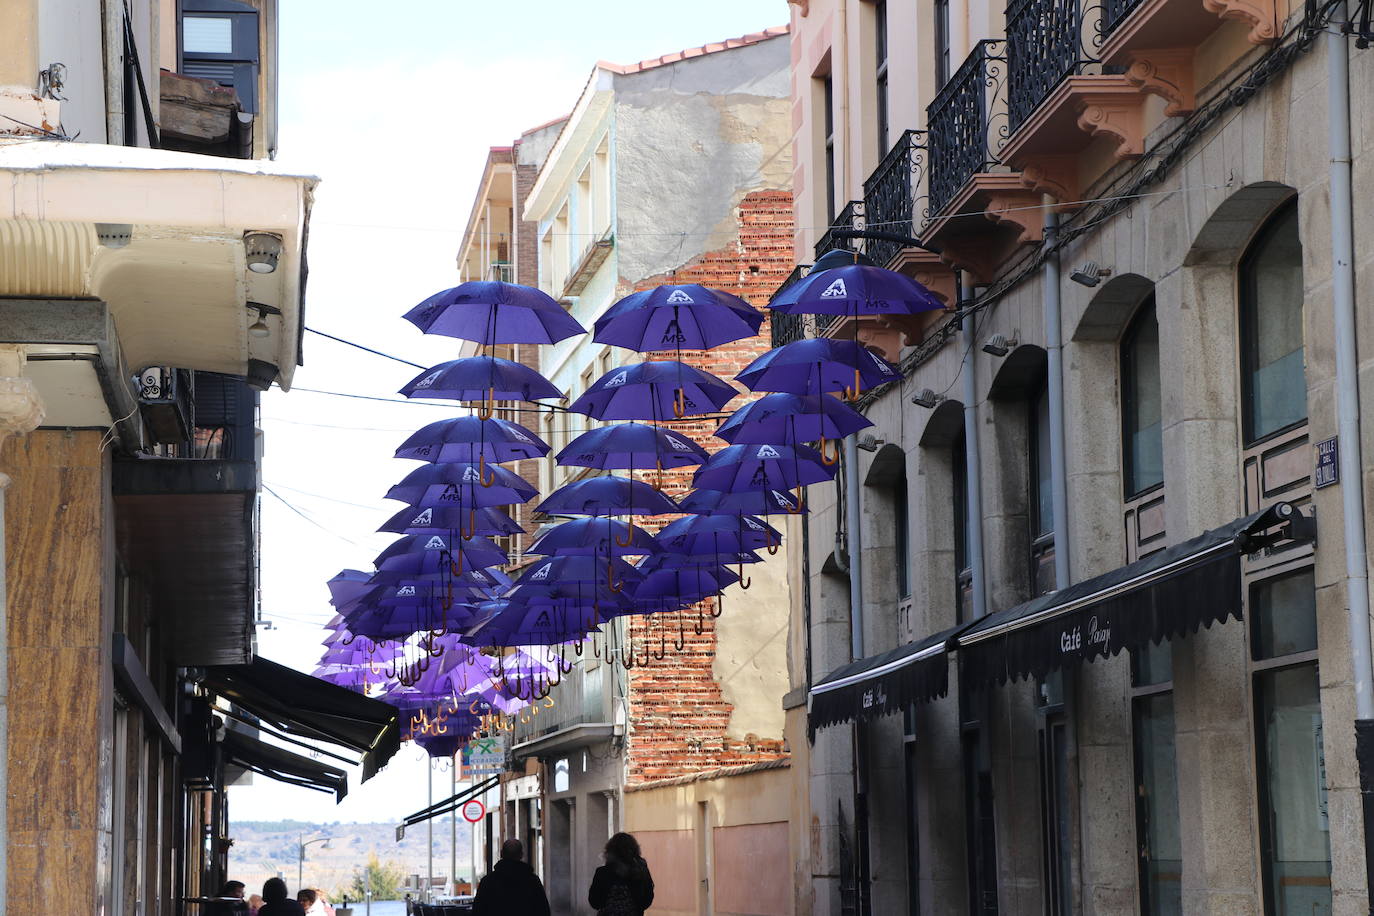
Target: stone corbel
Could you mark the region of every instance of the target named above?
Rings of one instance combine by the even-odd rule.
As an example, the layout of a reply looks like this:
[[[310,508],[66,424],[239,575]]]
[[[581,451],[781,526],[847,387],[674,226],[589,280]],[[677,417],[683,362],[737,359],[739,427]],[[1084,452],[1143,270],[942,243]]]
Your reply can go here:
[[[930,291],[947,308],[954,308],[957,298],[957,285],[954,271],[935,253],[914,248],[907,248],[900,253],[892,267],[896,271],[910,277]]]
[[[1128,52],[1128,58],[1130,62],[1125,73],[1125,79],[1145,93],[1158,96],[1168,102],[1164,113],[1168,117],[1177,117],[1187,115],[1196,109],[1196,103],[1193,70],[1193,48],[1169,48]]]
[[[1038,155],[1021,169],[1021,180],[1023,185],[1037,194],[1047,194],[1066,205],[1055,208],[1061,210],[1076,209],[1081,196],[1078,182],[1076,154]]]
[[[788,4],[798,6],[800,14],[804,19],[809,13],[809,4],[810,0],[788,0]]]
[[[1044,218],[1042,203],[1039,193],[1026,189],[1008,189],[995,191],[988,194],[984,210],[985,215],[991,222],[1014,227],[1018,230],[1015,244],[1041,241]]]
[[[1280,17],[1275,0],[1203,0],[1203,8],[1223,19],[1235,19],[1249,25],[1250,29],[1247,37],[1250,42],[1257,45],[1272,43],[1278,36],[1278,22]]]
[[[1089,93],[1081,97],[1077,124],[1081,129],[1095,138],[1105,134],[1118,144],[1113,154],[1119,159],[1134,158],[1143,154],[1144,140],[1143,105],[1139,97],[1125,98],[1116,93]]]
[[[23,435],[38,427],[44,417],[43,405],[33,381],[26,377],[0,377],[0,448],[11,435]],[[0,490],[9,483],[9,476],[0,471]]]

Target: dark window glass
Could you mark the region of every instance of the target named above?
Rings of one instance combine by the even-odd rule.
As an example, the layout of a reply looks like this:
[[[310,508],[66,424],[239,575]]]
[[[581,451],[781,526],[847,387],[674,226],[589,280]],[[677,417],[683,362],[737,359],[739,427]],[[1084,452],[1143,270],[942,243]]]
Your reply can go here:
[[[951,459],[951,473],[954,498],[953,513],[953,524],[956,578],[955,586],[956,598],[956,619],[961,623],[968,617],[972,580],[970,562],[970,530],[968,524],[968,497],[967,460],[964,440],[961,435],[952,448]]]
[[[887,5],[884,0],[874,3],[876,58],[876,112],[878,149],[880,158],[887,150],[889,133]]]
[[[893,486],[894,514],[895,533],[894,538],[896,575],[898,596],[904,598],[911,594],[911,563],[909,537],[908,492],[906,477],[902,473]]]
[[[1154,299],[1152,295],[1141,307],[1123,337],[1121,347],[1121,372],[1124,476],[1127,500],[1163,482],[1159,332]]]
[[[1170,683],[1172,679],[1172,657],[1171,642],[1166,639],[1157,644],[1149,643],[1143,647],[1132,652],[1132,681],[1134,686],[1143,687]]]
[[[1257,585],[1252,593],[1251,632],[1253,655],[1256,660],[1263,660],[1317,649],[1317,634],[1315,604],[1315,585],[1311,569],[1293,575],[1267,580]]]
[[[1046,717],[1038,733],[1041,780],[1042,849],[1044,874],[1045,912],[1068,916],[1072,913],[1072,870],[1071,849],[1072,825],[1069,807],[1069,744],[1065,717],[1061,712]]]
[[[1307,419],[1306,388],[1304,368],[1302,247],[1299,237],[1296,205],[1294,201],[1273,217],[1252,243],[1240,265],[1240,320],[1242,377],[1246,442],[1252,442]]]
[[[1176,765],[1174,705],[1172,693],[1168,691],[1136,698],[1133,705],[1134,740],[1137,792],[1137,824],[1142,912],[1151,916],[1182,913],[1181,896],[1181,845]]]
[[[1255,687],[1263,813],[1262,829],[1267,910],[1276,916],[1332,913],[1330,842],[1322,724],[1316,663],[1309,663],[1257,673]]]
[[[1049,408],[1047,385],[1042,384],[1031,403],[1030,428],[1032,441],[1031,460],[1032,491],[1031,496],[1032,536],[1038,537],[1052,533],[1054,528],[1051,475]]]
[[[934,34],[937,92],[947,83],[951,75],[950,56],[950,13],[948,0],[934,0]]]
[[[833,80],[828,74],[823,80],[824,136],[825,156],[826,202],[827,224],[833,223],[835,215],[835,186],[836,182],[835,169],[835,149],[833,95]]]

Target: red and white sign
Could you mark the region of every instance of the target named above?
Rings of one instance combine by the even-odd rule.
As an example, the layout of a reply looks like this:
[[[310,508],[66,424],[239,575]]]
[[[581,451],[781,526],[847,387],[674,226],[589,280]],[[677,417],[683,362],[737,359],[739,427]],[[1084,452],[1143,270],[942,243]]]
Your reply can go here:
[[[464,803],[461,808],[461,813],[465,820],[471,823],[476,823],[482,820],[486,812],[485,806],[480,800],[472,799]]]

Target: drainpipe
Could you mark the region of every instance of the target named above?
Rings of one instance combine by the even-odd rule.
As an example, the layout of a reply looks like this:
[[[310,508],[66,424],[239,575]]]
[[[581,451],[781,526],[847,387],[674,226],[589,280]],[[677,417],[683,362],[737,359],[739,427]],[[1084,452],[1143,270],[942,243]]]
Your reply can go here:
[[[1064,392],[1062,362],[1061,280],[1059,252],[1054,248],[1058,233],[1058,214],[1053,210],[1054,200],[1046,194],[1045,199],[1044,244],[1049,253],[1045,263],[1044,278],[1044,321],[1047,344],[1047,374],[1054,551],[1055,589],[1062,589],[1070,584],[1069,539],[1064,421]]]
[[[974,357],[975,343],[974,316],[965,316],[961,322],[961,342],[965,351],[960,369],[963,393],[966,468],[967,516],[966,521],[969,543],[969,559],[972,578],[973,619],[981,618],[987,613],[986,586],[984,563],[978,422],[975,403],[977,395]],[[973,298],[972,285],[961,283],[961,305]]]
[[[850,587],[851,625],[851,657],[856,660],[864,657],[862,553],[860,490],[857,432],[844,440],[845,499],[847,554],[847,561]]]
[[[1330,211],[1332,232],[1332,289],[1339,454],[1349,634],[1356,706],[1356,745],[1363,804],[1367,893],[1374,888],[1374,835],[1370,835],[1374,822],[1374,665],[1371,660],[1371,636],[1364,505],[1354,288],[1353,208],[1351,147],[1349,50],[1343,28],[1348,20],[1348,4],[1341,0],[1334,7],[1325,28],[1328,77]]]

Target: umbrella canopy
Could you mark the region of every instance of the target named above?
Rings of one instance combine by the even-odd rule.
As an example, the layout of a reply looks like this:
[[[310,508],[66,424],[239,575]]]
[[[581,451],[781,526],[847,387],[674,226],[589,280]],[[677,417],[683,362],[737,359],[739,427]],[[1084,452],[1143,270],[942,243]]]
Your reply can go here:
[[[674,501],[646,482],[610,475],[577,481],[564,485],[548,495],[538,507],[537,511],[553,515],[584,515],[601,516],[673,514],[680,511]]]
[[[428,398],[466,401],[533,400],[562,397],[562,393],[550,382],[534,370],[512,361],[490,356],[472,356],[441,363],[421,373],[400,389],[400,393],[409,398]]]
[[[666,469],[701,464],[708,458],[706,451],[687,436],[647,424],[627,422],[592,429],[576,437],[555,457],[559,465],[608,469]]]
[[[721,552],[745,551],[778,546],[781,541],[781,534],[766,522],[748,515],[731,516],[727,515],[688,515],[669,523],[656,536],[661,550],[679,555],[710,555]]]
[[[545,605],[527,605],[511,601],[488,622],[465,635],[464,641],[476,646],[551,645],[580,639],[602,622],[601,616],[589,610],[566,610]]]
[[[758,443],[790,445],[829,439],[841,439],[859,430],[873,425],[872,421],[839,399],[828,394],[802,395],[787,393],[772,393],[746,404],[734,412],[715,432],[715,436],[732,444]]]
[[[586,331],[554,298],[535,288],[499,281],[469,281],[431,296],[403,316],[425,333],[453,337],[489,345],[506,343],[551,344]]]
[[[467,509],[501,506],[525,502],[538,493],[537,488],[506,468],[495,465],[484,468],[468,463],[424,465],[415,469],[387,492],[386,497],[417,506],[460,506]],[[492,481],[490,486],[485,485],[486,480]]]
[[[714,490],[698,489],[687,495],[679,504],[679,511],[701,515],[742,515],[801,514],[809,510],[795,497],[784,490],[755,490],[730,493]]]
[[[327,586],[331,594],[330,603],[337,607],[344,605],[358,598],[368,591],[371,586],[369,582],[370,573],[351,569],[343,569],[327,582]]]
[[[636,589],[636,601],[650,601],[658,599],[678,600],[689,604],[716,593],[740,580],[737,574],[723,567],[679,567],[654,570],[649,573]]]
[[[921,284],[905,275],[879,267],[856,263],[815,272],[791,284],[768,305],[776,311],[791,314],[801,313],[852,316],[863,316],[883,314],[911,314],[944,309],[943,303]]]
[[[474,514],[459,506],[440,506],[424,507],[412,505],[397,513],[381,526],[377,531],[415,535],[459,531],[463,533],[490,536],[520,534],[524,529],[503,510],[496,508],[477,508]],[[469,529],[475,519],[475,530]]]
[[[901,371],[873,352],[853,341],[824,338],[811,338],[794,341],[766,352],[757,358],[735,378],[753,391],[770,391],[806,395],[843,391],[853,394],[880,384],[902,380]]]
[[[785,490],[833,479],[836,469],[825,464],[820,453],[808,447],[763,444],[731,445],[717,453],[694,474],[694,485],[701,488],[732,492],[751,490]]]
[[[469,416],[439,421],[426,425],[406,439],[395,453],[395,457],[437,463],[466,462],[504,462],[513,460],[539,458],[548,454],[550,447],[540,437],[520,424],[496,418],[485,419]]]
[[[568,410],[604,420],[656,420],[709,413],[719,410],[739,393],[732,385],[706,372],[676,360],[654,360],[610,370],[569,406]]]
[[[623,560],[615,558],[608,560],[591,556],[572,555],[549,557],[526,568],[521,576],[517,579],[511,593],[512,597],[521,586],[541,584],[561,586],[570,583],[596,583],[605,581],[609,568],[620,582],[627,580],[637,582],[642,576],[635,568]]]
[[[696,284],[672,284],[633,293],[614,303],[595,323],[594,341],[644,352],[676,350],[702,350],[756,335],[765,316],[739,297]]]
[[[654,536],[641,528],[632,528],[625,523],[611,518],[580,518],[563,522],[546,530],[525,550],[525,554],[551,556],[589,555],[596,556],[641,555],[656,553],[660,549]]]
[[[482,568],[508,562],[507,554],[488,539],[481,537],[451,539],[442,535],[434,534],[426,536],[404,536],[381,553],[376,559],[379,572],[384,572],[420,575],[445,570],[455,563],[458,570]]]

